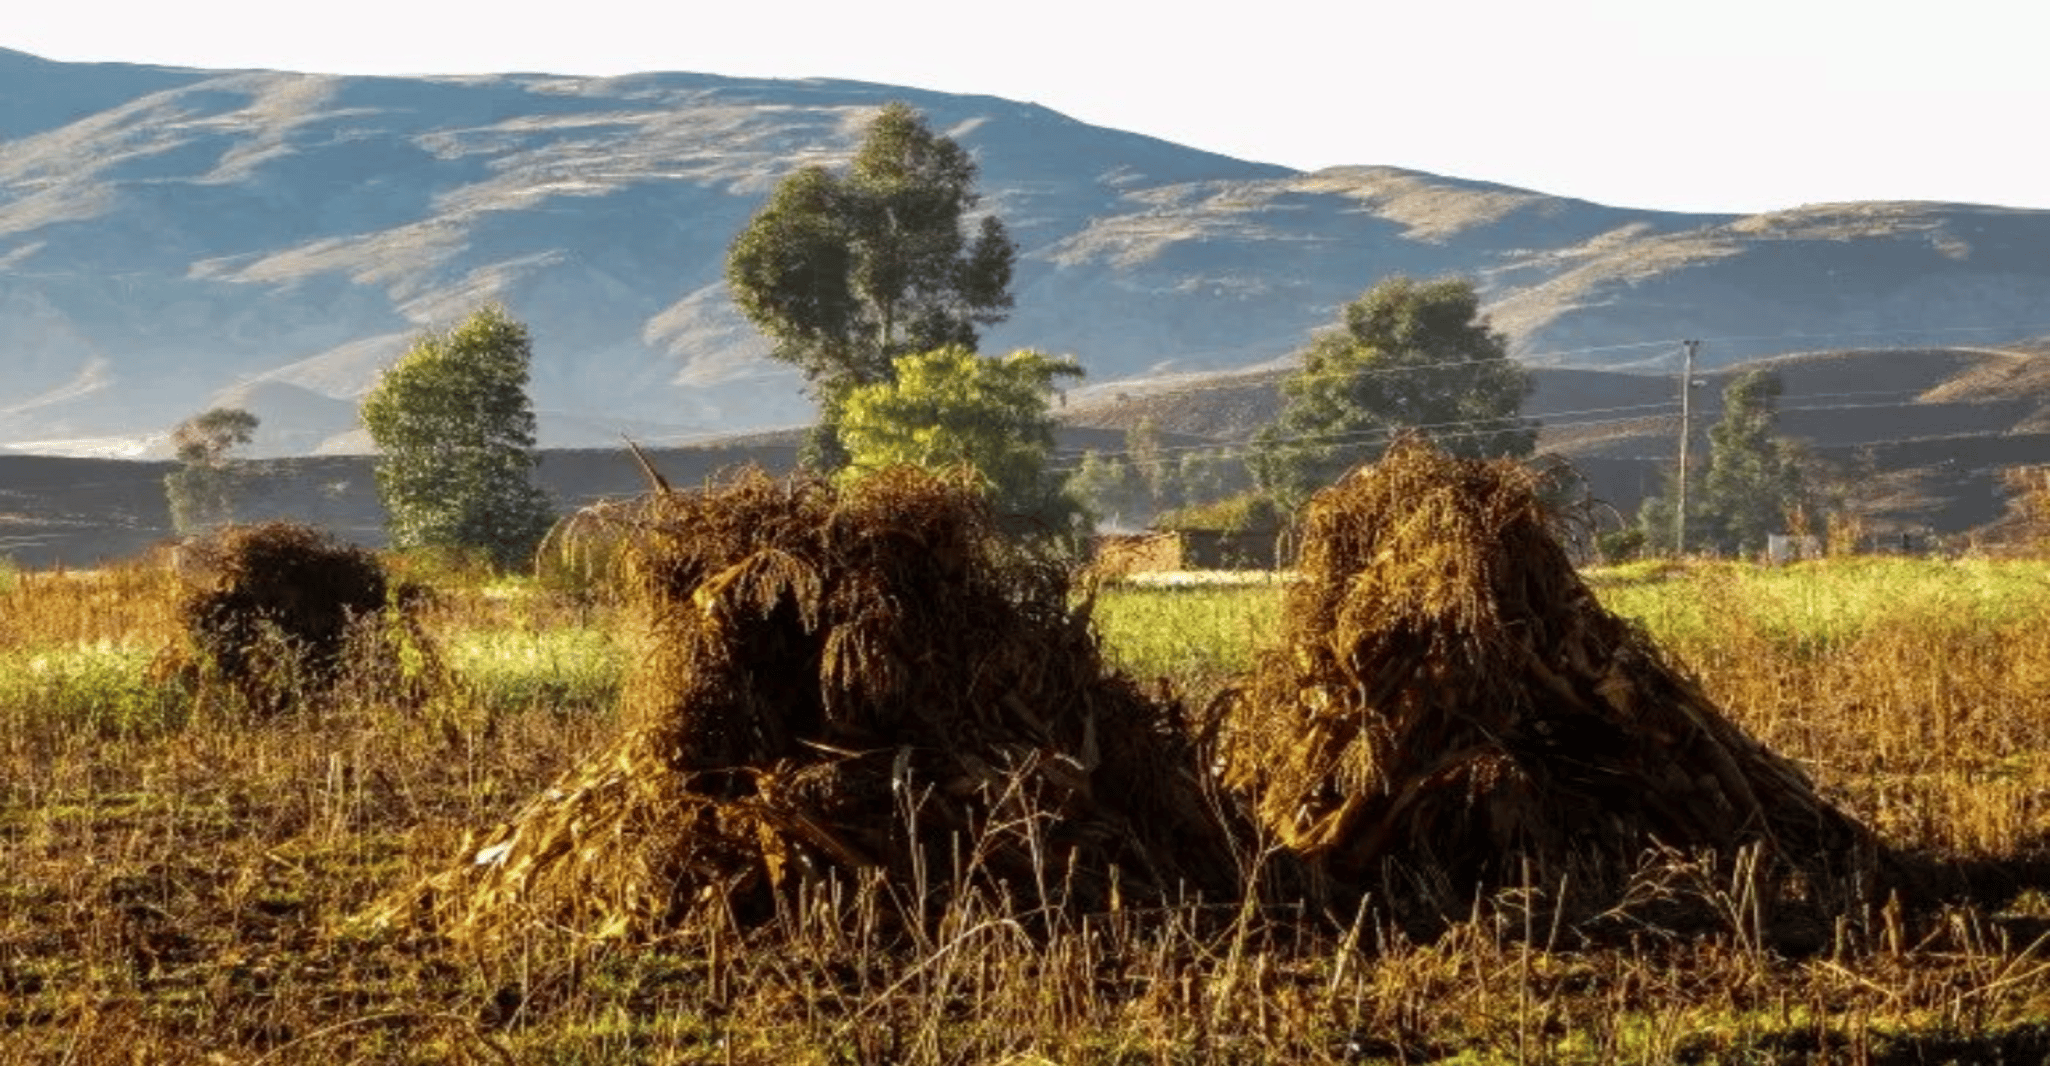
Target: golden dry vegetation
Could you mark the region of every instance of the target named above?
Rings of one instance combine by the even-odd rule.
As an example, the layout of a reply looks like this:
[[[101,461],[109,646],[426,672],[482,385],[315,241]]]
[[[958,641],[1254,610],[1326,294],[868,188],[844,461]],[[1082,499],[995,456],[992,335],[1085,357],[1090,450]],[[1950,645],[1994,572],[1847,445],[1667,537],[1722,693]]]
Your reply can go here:
[[[2050,570],[2037,563],[1845,559],[1773,571],[1723,564],[1648,566],[1586,575],[1601,602],[1638,623],[1671,665],[1739,729],[1794,764],[1916,874],[1915,891],[1856,895],[1808,928],[1782,928],[1744,857],[1679,851],[1647,858],[1624,892],[1590,921],[1567,886],[1510,873],[1448,921],[1424,929],[1356,894],[1345,908],[1292,905],[1286,893],[1169,897],[1094,892],[1090,907],[1061,907],[1057,888],[1014,900],[992,891],[936,892],[966,861],[914,849],[896,877],[872,871],[768,894],[754,913],[716,906],[628,941],[539,912],[486,942],[448,941],[429,928],[380,929],[364,920],[413,886],[435,883],[550,786],[579,780],[648,710],[619,692],[644,662],[649,603],[701,609],[694,597],[643,597],[636,609],[571,589],[439,579],[418,617],[454,673],[424,701],[361,699],[268,715],[197,699],[155,668],[182,639],[177,578],[147,563],[93,574],[17,574],[0,586],[0,1062],[983,1062],[1044,1063],[1379,1062],[2038,1062],[2050,1047],[2050,871],[2042,847],[2050,785]],[[1108,661],[1200,717],[1276,635],[1285,586],[1246,590],[1106,591],[1093,607]],[[1267,852],[1252,838],[1241,849],[1257,881]],[[767,569],[721,568],[766,589]],[[790,854],[789,843],[758,843],[755,857]],[[990,727],[1024,730],[1014,708]]]

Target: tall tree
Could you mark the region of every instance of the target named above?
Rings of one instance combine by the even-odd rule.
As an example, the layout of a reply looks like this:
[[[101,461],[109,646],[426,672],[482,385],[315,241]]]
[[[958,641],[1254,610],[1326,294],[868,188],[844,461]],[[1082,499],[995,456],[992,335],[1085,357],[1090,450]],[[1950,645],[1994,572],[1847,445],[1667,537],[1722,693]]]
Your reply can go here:
[[[1180,487],[1177,482],[1179,470],[1166,453],[1162,433],[1156,419],[1146,414],[1127,430],[1125,439],[1127,456],[1132,467],[1142,481],[1146,489],[1149,512],[1154,514],[1180,506]]]
[[[848,390],[889,380],[896,357],[951,346],[975,348],[981,328],[1004,320],[1014,300],[1010,289],[1017,250],[998,218],[984,215],[969,234],[969,219],[978,204],[976,162],[956,141],[933,132],[919,113],[905,103],[891,103],[876,115],[844,176],[811,165],[784,179],[733,242],[726,263],[726,277],[737,307],[773,341],[773,355],[803,371],[821,405],[821,429],[813,453],[828,466],[838,466],[835,428]]]
[[[180,468],[166,476],[166,494],[174,530],[181,535],[188,535],[233,518],[235,493],[244,479],[238,462],[231,453],[250,442],[261,421],[255,414],[241,408],[217,407],[179,423],[171,435]]]
[[[875,469],[904,463],[934,470],[971,466],[986,486],[996,510],[1032,526],[1066,534],[1080,509],[1047,467],[1056,441],[1049,403],[1060,379],[1080,377],[1083,369],[1073,361],[1023,349],[1000,358],[979,356],[965,347],[954,346],[897,358],[894,379],[856,387],[847,395],[841,431],[851,460],[839,476],[853,479]]]
[[[1148,491],[1142,479],[1122,455],[1115,453],[1106,455],[1091,449],[1085,451],[1075,471],[1067,480],[1067,491],[1098,520],[1106,520],[1119,528],[1140,525],[1152,514]]]
[[[1183,452],[1179,461],[1176,481],[1181,497],[1181,506],[1193,507],[1211,504],[1251,489],[1244,458],[1220,447]]]
[[[450,331],[424,334],[396,364],[386,370],[361,405],[361,417],[380,453],[375,475],[389,517],[392,543],[399,548],[443,548],[479,552],[501,567],[517,565],[529,556],[551,523],[552,510],[546,495],[530,481],[536,463],[534,414],[526,390],[532,353],[529,331],[497,305],[486,305]]]
[[[1705,488],[1710,529],[1704,530],[1722,549],[1739,552],[1763,551],[1769,535],[1787,529],[1790,515],[1801,508],[1803,500],[1802,478],[1794,448],[1778,431],[1778,402],[1784,387],[1777,373],[1754,369],[1737,377],[1725,388],[1723,415],[1710,432],[1710,456]]]
[[[1456,278],[1424,282],[1392,275],[1345,307],[1340,328],[1318,336],[1301,354],[1301,368],[1282,382],[1284,404],[1279,419],[1256,436],[1252,464],[1259,485],[1291,505],[1359,463],[1375,460],[1395,435],[1404,430],[1420,431],[1449,453],[1465,457],[1527,456],[1535,449],[1536,423],[1519,415],[1533,385],[1530,373],[1508,358],[1506,339],[1480,316],[1478,295],[1471,281]]]
[[[1790,520],[1807,506],[1808,498],[1796,445],[1778,432],[1778,402],[1784,390],[1778,374],[1761,368],[1735,376],[1723,391],[1723,414],[1710,430],[1707,474],[1689,481],[1687,528],[1688,547],[1731,553],[1752,553],[1765,549],[1769,535],[1789,527]],[[1670,547],[1675,541],[1673,492],[1646,500],[1640,512],[1640,523],[1651,546]]]

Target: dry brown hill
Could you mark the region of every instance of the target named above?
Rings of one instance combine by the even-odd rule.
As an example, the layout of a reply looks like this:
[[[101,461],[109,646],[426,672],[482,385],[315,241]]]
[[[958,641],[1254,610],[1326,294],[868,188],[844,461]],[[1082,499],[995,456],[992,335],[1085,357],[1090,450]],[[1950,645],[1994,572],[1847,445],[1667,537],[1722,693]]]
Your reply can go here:
[[[0,557],[30,568],[85,567],[136,555],[173,536],[162,480],[176,465],[170,462],[0,454]],[[385,542],[385,513],[377,498],[371,456],[345,455],[255,460],[238,517],[247,520],[281,518],[315,523],[354,543],[377,547]],[[794,468],[802,432],[788,430],[725,438],[701,445],[651,448],[652,462],[676,488],[698,485],[722,470],[751,464],[778,475]],[[633,495],[646,489],[642,474],[623,448],[544,450],[535,478],[562,510],[572,509],[605,498]],[[1065,426],[1057,443],[1064,452],[1113,451],[1124,444],[1121,430]],[[1171,432],[1163,439],[1171,447],[1202,445],[1204,438]]]
[[[1719,415],[1721,390],[1734,373],[1769,366],[1783,378],[1782,429],[1804,443],[1875,532],[1964,533],[2000,519],[2010,494],[2001,477],[2010,466],[2050,463],[2050,344],[1991,348],[1865,349],[1798,354],[1701,372],[1695,395],[1698,442]],[[85,565],[134,554],[171,535],[161,484],[169,463],[0,454],[0,554],[26,566]],[[1676,376],[1540,367],[1528,412],[1542,421],[1541,448],[1569,459],[1583,472],[1596,495],[1631,516],[1646,496],[1660,492],[1675,457],[1679,417]],[[1061,452],[1116,453],[1130,428],[1150,416],[1170,449],[1240,446],[1277,414],[1280,370],[1269,369],[1103,389],[1071,397],[1062,411]],[[260,460],[244,518],[283,517],[315,522],[361,544],[381,544],[384,520],[366,455]],[[545,451],[537,477],[564,508],[641,490],[640,474],[619,448]],[[800,433],[788,430],[655,450],[656,463],[676,485],[695,484],[722,467],[753,463],[775,472],[792,468]]]
[[[1722,390],[1734,375],[1753,368],[1770,368],[1782,376],[1782,431],[1804,444],[1876,531],[1962,533],[2000,518],[2008,496],[2000,474],[2015,465],[2050,463],[2050,344],[1844,350],[1795,354],[1699,372],[1693,405],[1698,448],[1720,412]],[[1543,422],[1540,448],[1571,460],[1587,476],[1597,495],[1625,514],[1633,514],[1646,496],[1660,491],[1677,454],[1679,415],[1677,374],[1650,375],[1596,370],[1539,368],[1527,412]],[[1123,431],[1150,417],[1162,430],[1240,445],[1278,412],[1277,386],[1285,370],[1270,370],[1187,380],[1152,389],[1104,390],[1071,404],[1064,415],[1071,422]]]
[[[87,567],[137,554],[173,536],[162,480],[176,465],[168,462],[0,454],[0,554],[25,567]],[[377,498],[371,456],[350,455],[254,461],[238,517],[247,520],[282,518],[321,525],[348,541],[373,546],[384,544],[385,514]],[[635,494],[646,488],[640,472],[624,449],[545,451],[535,479],[565,509],[607,497]],[[794,440],[761,439],[748,442],[653,450],[654,465],[677,487],[691,486],[727,467],[752,464],[777,472],[795,466]]]

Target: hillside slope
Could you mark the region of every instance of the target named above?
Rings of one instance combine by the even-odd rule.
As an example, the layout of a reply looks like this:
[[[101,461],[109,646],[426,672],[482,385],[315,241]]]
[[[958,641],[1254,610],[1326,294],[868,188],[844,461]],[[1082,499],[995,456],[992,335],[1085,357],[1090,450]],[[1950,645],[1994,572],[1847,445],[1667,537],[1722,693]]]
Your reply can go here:
[[[1828,490],[1876,531],[1961,534],[2001,518],[2011,494],[2001,475],[2012,466],[2050,464],[2050,346],[1842,350],[1800,353],[1702,371],[1694,397],[1695,461],[1706,462],[1706,432],[1721,415],[1721,393],[1735,373],[1769,368],[1782,378],[1780,430],[1811,454]],[[1595,495],[1624,515],[1633,515],[1645,497],[1662,492],[1677,458],[1680,413],[1677,376],[1539,367],[1525,413],[1541,421],[1540,450],[1569,460],[1586,476]],[[1280,369],[1099,392],[1069,405],[1062,414],[1072,424],[1123,432],[1147,418],[1163,431],[1199,438],[1213,446],[1239,447],[1279,412]]]
[[[904,98],[978,155],[988,207],[1008,221],[1023,247],[1016,315],[985,338],[990,349],[1030,346],[1079,355],[1096,383],[1253,366],[1286,356],[1370,283],[1389,272],[1474,276],[1518,354],[1545,365],[1614,366],[1658,356],[1679,336],[1711,337],[1710,361],[1731,361],[1828,344],[1877,343],[1997,343],[2050,330],[2050,213],[1938,204],[1836,204],[1745,218],[1620,209],[1484,183],[1363,165],[1304,174],[1083,124],[1034,105],[853,82],[756,80],[677,73],[599,79],[541,75],[381,78],[56,63],[0,50],[0,445],[41,452],[161,455],[167,427],[215,402],[248,403],[264,420],[264,454],[359,450],[354,402],[421,327],[447,324],[482,299],[500,299],[535,331],[535,395],[548,445],[609,444],[620,430],[672,441],[805,421],[810,409],[799,383],[730,306],[721,281],[725,245],[778,179],[801,164],[843,162],[875,106]]]
[[[2012,466],[2050,464],[2050,352],[2035,348],[1931,349],[1905,351],[1860,350],[1802,354],[1704,373],[1697,394],[1697,447],[1719,414],[1721,389],[1732,373],[1764,365],[1780,372],[1784,386],[1782,428],[1814,455],[1844,507],[1862,516],[1873,534],[1963,535],[2001,519],[2011,494],[2001,475]],[[135,554],[171,535],[162,484],[171,463],[0,454],[0,555],[26,566],[85,565]],[[1527,412],[1544,422],[1539,447],[1572,463],[1615,516],[1633,516],[1646,495],[1661,492],[1674,461],[1678,428],[1677,379],[1603,371],[1541,368]],[[1119,453],[1129,428],[1150,417],[1170,454],[1193,449],[1236,451],[1278,409],[1278,371],[1142,385],[1075,400],[1062,409],[1057,462],[1071,464],[1085,451]],[[361,544],[382,544],[384,520],[368,456],[340,455],[265,460],[257,465],[241,518],[281,517],[317,523]],[[622,448],[545,451],[536,479],[564,509],[643,490],[642,476]],[[788,431],[733,437],[693,446],[654,449],[654,462],[676,486],[693,486],[720,469],[752,463],[776,473],[793,468],[800,434]]]

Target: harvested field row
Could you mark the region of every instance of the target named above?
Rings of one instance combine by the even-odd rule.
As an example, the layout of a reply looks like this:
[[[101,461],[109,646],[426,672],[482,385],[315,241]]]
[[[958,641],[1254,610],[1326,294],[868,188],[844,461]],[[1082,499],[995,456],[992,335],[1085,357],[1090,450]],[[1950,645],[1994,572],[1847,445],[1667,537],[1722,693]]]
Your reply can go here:
[[[1571,884],[1586,915],[1609,911],[1643,873],[1646,855],[1713,853],[1726,868],[1743,861],[1762,898],[1798,904],[1819,921],[1874,892],[1881,857],[1874,837],[1818,794],[1805,774],[1734,727],[1641,634],[1599,606],[1553,536],[1534,475],[1514,463],[1470,463],[1411,444],[1319,495],[1305,515],[1303,579],[1288,593],[1285,631],[1247,679],[1200,719],[1109,672],[1058,571],[1001,540],[974,492],[904,470],[839,493],[819,484],[748,479],[699,494],[662,493],[592,517],[619,555],[647,646],[628,685],[628,734],[472,846],[453,867],[375,915],[385,926],[421,923],[465,938],[539,920],[642,939],[709,914],[755,922],[775,912],[775,895],[869,869],[923,887],[932,869],[1029,907],[1098,912],[1135,901],[1154,908],[1178,899],[1305,901],[1324,913],[1348,914],[1370,895],[1424,929],[1464,917],[1480,897],[1516,883]]]
[[[2031,943],[2045,920],[2019,849],[1993,855],[2012,882],[1984,908],[1889,901],[1877,888],[1826,896],[1787,824],[1737,825],[1714,851],[1646,851],[1620,876],[1601,847],[1550,857],[1515,832],[1574,829],[1550,803],[1643,815],[1599,786],[1663,755],[1685,767],[1717,749],[1803,804],[1828,796],[1745,736],[1826,753],[1753,688],[1723,724],[1703,723],[1735,676],[1550,668],[1565,686],[1519,684],[1517,648],[1623,662],[1646,651],[1528,541],[1505,559],[1426,544],[1481,582],[1377,580],[1378,561],[1407,559],[1414,542],[1339,522],[1331,557],[1366,561],[1343,581],[1295,586],[1274,646],[1208,714],[1104,666],[1087,607],[1068,598],[1032,558],[981,551],[945,487],[903,482],[861,502],[814,485],[731,482],[752,509],[723,524],[698,495],[653,499],[606,516],[656,547],[625,557],[634,621],[620,718],[406,700],[318,701],[265,718],[202,718],[149,735],[17,731],[1,742],[0,1061],[785,1061],[1316,1062],[1549,1059],[1557,1061],[1934,1061],[2034,1054],[2050,988]],[[1211,773],[1246,735],[1320,713],[1298,686],[1264,707],[1252,700],[1285,667],[1396,662],[1441,683],[1476,663],[1493,671],[1464,686],[1491,699],[1458,705],[1443,684],[1394,685],[1380,700],[1326,680],[1331,706],[1350,699],[1368,739],[1406,729],[1446,738],[1445,767],[1500,766],[1495,793],[1403,769],[1403,747],[1322,748],[1341,769],[1286,822]],[[1696,703],[1635,718],[1699,733],[1606,748],[1539,744],[1543,723],[1612,713],[1610,675]],[[1152,843],[1191,863],[1144,804],[1186,785],[1204,817],[1164,823],[1220,836],[1231,888],[1205,897],[1162,890],[1176,871],[1132,859]],[[1441,832],[1389,840],[1370,878],[1282,833],[1292,824],[1392,825],[1381,789],[1396,789]],[[1503,825],[1529,861],[1481,848],[1473,886],[1430,877],[1415,847],[1493,839]],[[1514,498],[1458,490],[1469,528],[1519,535]],[[1903,700],[1940,694],[1933,647],[1899,665]],[[1131,712],[1152,729],[1120,756],[1104,723]],[[1393,618],[1316,644],[1313,620]],[[1344,793],[1360,766],[1388,774],[1387,785]],[[81,634],[108,630],[81,601],[68,616]],[[421,604],[427,633],[455,620],[433,598]],[[1387,488],[1356,478],[1343,515]],[[1276,747],[1274,776],[1313,765]],[[1467,488],[1516,484],[1464,468]],[[1431,500],[1416,470],[1398,500]],[[494,625],[528,609],[493,597]],[[1544,861],[1567,873],[1563,892],[1537,874]],[[365,936],[366,913],[405,927]],[[1597,889],[1623,893],[1601,919]]]

